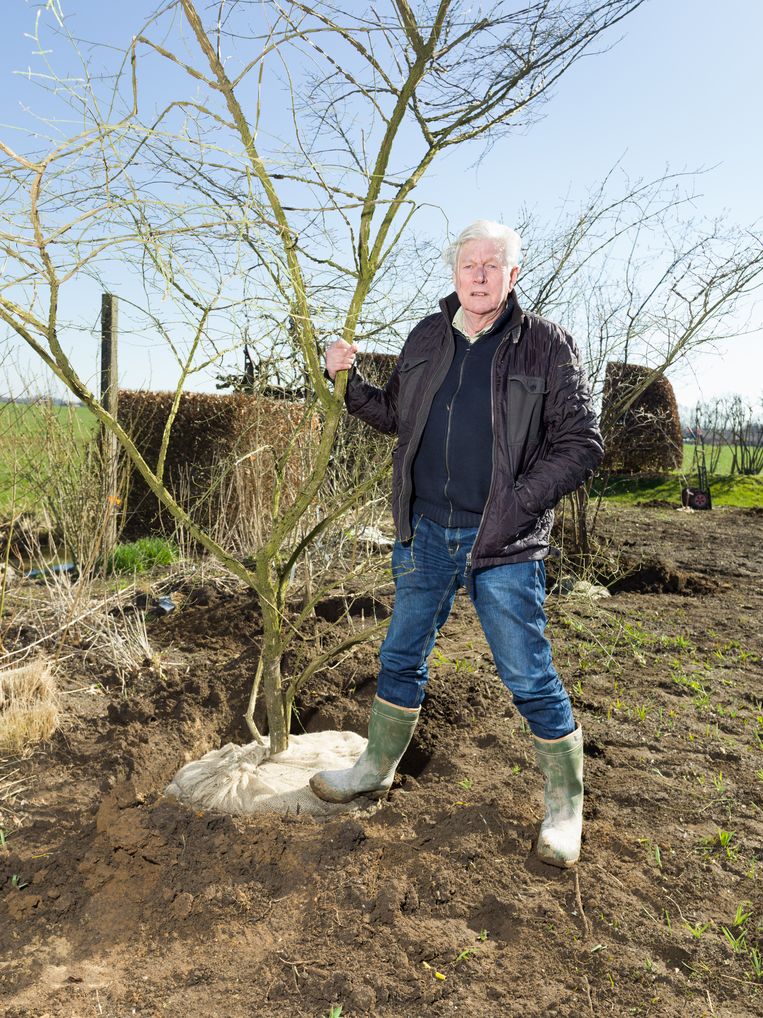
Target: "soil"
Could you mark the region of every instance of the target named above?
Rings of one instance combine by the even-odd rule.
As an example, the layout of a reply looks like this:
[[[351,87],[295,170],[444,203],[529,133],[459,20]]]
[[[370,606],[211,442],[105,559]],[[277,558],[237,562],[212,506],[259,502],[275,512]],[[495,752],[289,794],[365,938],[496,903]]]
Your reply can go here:
[[[0,776],[23,781],[23,795],[0,802],[6,839],[0,850],[0,1011],[6,1018],[104,1016],[328,1016],[410,1016],[533,1016],[638,1015],[740,1018],[763,1012],[760,953],[763,949],[761,790],[763,786],[763,512],[722,508],[700,514],[654,506],[604,509],[600,524],[628,569],[610,598],[550,595],[547,605],[556,664],[570,690],[586,740],[585,834],[581,862],[569,871],[539,863],[532,851],[542,813],[542,789],[528,734],[500,683],[468,600],[461,594],[436,649],[422,720],[387,801],[373,814],[319,821],[306,817],[233,817],[195,811],[161,795],[179,765],[229,741],[248,742],[242,716],[257,655],[258,613],[248,593],[192,586],[175,613],[150,619],[149,636],[161,659],[134,676],[125,690],[109,671],[74,655],[65,662],[65,720],[53,741],[23,759],[3,761]],[[317,679],[300,704],[296,729],[348,728],[364,733],[375,681],[375,647],[367,647]]]

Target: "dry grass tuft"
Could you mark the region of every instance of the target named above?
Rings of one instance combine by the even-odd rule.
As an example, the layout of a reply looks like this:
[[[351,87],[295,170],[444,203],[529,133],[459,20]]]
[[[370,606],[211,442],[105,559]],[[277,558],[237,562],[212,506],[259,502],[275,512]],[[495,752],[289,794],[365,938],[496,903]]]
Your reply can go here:
[[[59,718],[58,700],[56,683],[49,665],[43,658],[20,667],[0,671],[0,753],[17,754],[26,748],[50,737],[56,729]]]

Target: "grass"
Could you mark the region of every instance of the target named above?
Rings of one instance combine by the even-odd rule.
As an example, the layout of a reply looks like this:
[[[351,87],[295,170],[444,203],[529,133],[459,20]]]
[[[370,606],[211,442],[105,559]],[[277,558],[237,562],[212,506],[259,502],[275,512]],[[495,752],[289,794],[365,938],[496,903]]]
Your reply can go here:
[[[637,504],[652,500],[661,500],[670,502],[678,506],[681,500],[681,490],[684,485],[681,475],[676,473],[665,475],[634,475],[609,478],[604,494],[607,500],[622,504]],[[763,476],[716,475],[708,478],[714,507],[724,506],[746,508],[763,506]]]
[[[109,560],[108,571],[112,573],[135,574],[149,571],[156,566],[169,565],[178,559],[178,549],[174,544],[160,537],[145,537],[129,543],[117,545]]]
[[[715,474],[722,476],[731,474],[733,462],[733,450],[731,445],[724,445],[720,450],[720,454],[714,469]],[[696,464],[694,460],[695,446],[690,443],[683,443],[683,461],[679,472],[685,475],[692,473],[696,474]],[[713,451],[710,447],[706,447],[705,454],[706,461],[709,467]]]
[[[0,514],[9,509],[14,477],[14,457],[20,471],[28,461],[32,450],[36,448],[40,472],[47,474],[50,450],[46,437],[52,417],[60,429],[71,433],[76,444],[83,448],[96,431],[96,420],[87,408],[80,406],[64,406],[7,402],[0,404]],[[22,477],[17,477],[17,509],[25,510],[34,506],[35,498]]]
[[[7,402],[0,404],[0,434],[6,435],[13,432],[26,438],[38,437],[44,432],[48,415],[52,414],[58,418],[60,423],[70,426],[84,439],[94,435],[96,428],[96,420],[87,407],[79,405],[63,405],[29,404]]]
[[[683,446],[683,461],[680,469],[664,474],[616,476],[609,476],[603,493],[607,500],[623,504],[637,504],[653,500],[667,501],[680,506],[682,488],[697,483],[696,465],[694,461],[694,446],[688,443]],[[722,448],[715,472],[709,478],[713,505],[743,508],[763,506],[763,473],[752,476],[731,475],[733,452],[731,446],[727,445]],[[593,482],[596,493],[601,489],[596,486],[602,479]]]

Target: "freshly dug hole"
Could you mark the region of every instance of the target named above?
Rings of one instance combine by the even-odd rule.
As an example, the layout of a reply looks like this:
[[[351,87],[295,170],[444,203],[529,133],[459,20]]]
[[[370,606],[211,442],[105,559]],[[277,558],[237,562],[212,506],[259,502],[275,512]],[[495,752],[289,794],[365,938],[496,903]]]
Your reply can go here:
[[[50,737],[57,728],[59,717],[57,687],[50,666],[43,658],[18,668],[0,671],[0,753],[18,754],[26,748]]]

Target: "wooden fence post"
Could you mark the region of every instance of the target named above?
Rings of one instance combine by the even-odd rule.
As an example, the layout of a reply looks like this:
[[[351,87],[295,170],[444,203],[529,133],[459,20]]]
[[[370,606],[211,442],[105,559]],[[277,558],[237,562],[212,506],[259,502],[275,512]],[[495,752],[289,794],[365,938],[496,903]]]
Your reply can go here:
[[[101,308],[101,352],[100,397],[103,406],[113,417],[117,417],[118,393],[117,343],[118,335],[118,298],[111,294],[103,292]],[[106,515],[101,559],[105,562],[115,547],[117,539],[117,516],[120,504],[118,477],[119,444],[115,435],[102,425],[100,435],[103,476],[103,489]]]

